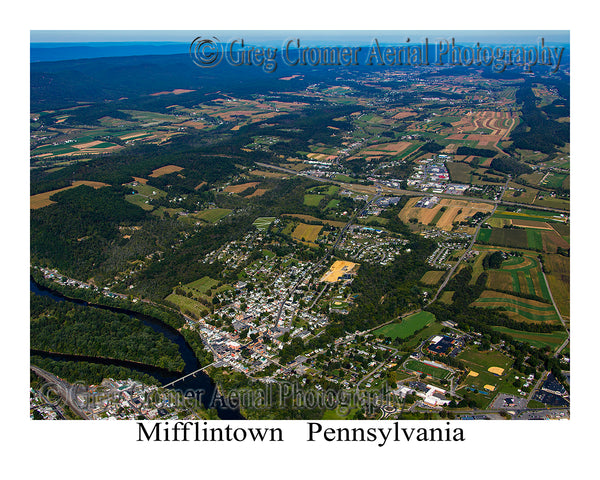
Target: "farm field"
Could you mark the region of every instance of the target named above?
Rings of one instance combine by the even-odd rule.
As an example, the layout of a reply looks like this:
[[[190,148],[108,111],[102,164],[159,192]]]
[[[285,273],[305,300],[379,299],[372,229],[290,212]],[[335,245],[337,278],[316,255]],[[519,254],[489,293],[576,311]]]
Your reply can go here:
[[[567,336],[566,332],[561,330],[550,333],[539,333],[522,331],[506,328],[507,327],[492,326],[493,329],[499,332],[509,335],[515,339],[529,344],[535,347],[540,348],[548,346],[554,349],[561,345]]]
[[[565,218],[560,216],[560,214],[531,209],[521,208],[517,211],[510,211],[500,205],[492,217],[537,221],[542,222],[554,222],[565,223]]]
[[[299,223],[294,230],[291,235],[294,239],[302,241],[311,242],[315,242],[320,232],[323,227],[320,225],[312,225],[301,223]]]
[[[51,196],[59,192],[73,188],[75,188],[81,185],[85,185],[90,186],[96,189],[106,186],[110,186],[107,184],[102,182],[88,181],[74,181],[71,186],[58,189],[33,195],[30,196],[30,209],[37,209],[57,203],[49,199]]]
[[[411,335],[416,331],[430,324],[435,320],[435,316],[431,313],[422,311],[407,317],[401,320],[400,323],[392,323],[372,332],[376,335],[382,334],[393,339],[398,338],[403,339]]]
[[[559,319],[552,305],[534,300],[518,297],[504,293],[489,290],[485,290],[481,295],[472,305],[477,307],[490,308],[502,307],[506,309],[506,314],[510,317],[517,321],[524,322],[543,322],[558,323]]]
[[[183,170],[183,168],[175,165],[168,165],[161,167],[154,170],[153,171],[149,176],[152,177],[158,177]]]
[[[464,221],[478,212],[487,213],[493,211],[493,205],[481,202],[475,202],[464,200],[442,198],[438,204],[431,208],[422,208],[413,206],[423,197],[414,197],[409,200],[397,216],[405,223],[409,223],[410,219],[416,218],[419,223],[426,225],[433,225],[433,221],[443,208],[445,209],[439,216],[435,222],[436,227],[447,231],[451,231],[453,227],[453,223]]]
[[[445,275],[446,271],[440,271],[432,270],[434,271],[430,271],[426,272],[420,280],[420,282],[425,284],[428,285],[435,285],[439,283],[443,277]]]
[[[544,257],[546,267],[548,271],[546,277],[558,309],[565,320],[569,322],[570,314],[570,262],[569,257],[565,257],[561,255],[553,254],[546,254]]]
[[[245,190],[257,187],[260,183],[261,182],[250,182],[242,184],[225,186],[224,191],[228,193],[239,194],[245,191]]]

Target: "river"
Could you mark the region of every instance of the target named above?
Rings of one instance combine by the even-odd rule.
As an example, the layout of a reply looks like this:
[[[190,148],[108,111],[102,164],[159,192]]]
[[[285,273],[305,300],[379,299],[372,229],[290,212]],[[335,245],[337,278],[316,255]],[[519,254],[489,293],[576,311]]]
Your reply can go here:
[[[58,360],[83,360],[95,363],[121,366],[153,376],[163,385],[167,385],[183,376],[198,370],[201,366],[191,347],[187,343],[184,338],[177,330],[157,319],[147,315],[121,308],[92,304],[82,300],[67,298],[59,293],[38,284],[30,278],[30,291],[37,295],[45,296],[59,302],[66,301],[82,306],[105,309],[113,312],[126,314],[140,321],[176,344],[178,348],[185,365],[183,373],[176,373],[146,365],[134,365],[130,362],[116,360],[98,359],[91,357],[82,357],[63,354],[56,354],[33,352],[37,355]],[[240,420],[244,418],[237,409],[229,408],[218,393],[215,384],[205,372],[199,372],[194,375],[176,383],[176,385],[167,388],[183,392],[193,392],[201,395],[203,405],[207,408],[215,407],[220,418],[226,420]]]

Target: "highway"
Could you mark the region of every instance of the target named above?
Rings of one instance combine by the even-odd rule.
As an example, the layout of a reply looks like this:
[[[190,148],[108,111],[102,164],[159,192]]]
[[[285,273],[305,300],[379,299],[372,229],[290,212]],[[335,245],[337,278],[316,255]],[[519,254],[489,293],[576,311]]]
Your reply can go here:
[[[47,382],[44,387],[51,388],[53,392],[60,396],[65,403],[69,406],[72,411],[83,419],[89,420],[89,418],[80,406],[77,397],[77,385],[72,385],[50,373],[38,367],[31,365],[30,368],[34,373]]]
[[[378,185],[368,185],[347,183],[327,178],[323,178],[303,173],[284,167],[259,162],[255,162],[255,164],[263,167],[281,171],[294,175],[303,177],[323,183],[327,183],[334,184],[349,190],[364,194],[372,194],[376,192],[399,196],[425,196],[430,194],[419,191],[400,189]],[[503,194],[506,189],[507,182],[500,197],[500,201],[462,195],[454,195],[450,194],[436,193],[435,196],[440,198],[457,199],[461,199],[490,204],[511,206],[535,210],[539,210],[565,214],[570,214],[569,210],[560,209],[535,205],[504,201],[502,198]]]

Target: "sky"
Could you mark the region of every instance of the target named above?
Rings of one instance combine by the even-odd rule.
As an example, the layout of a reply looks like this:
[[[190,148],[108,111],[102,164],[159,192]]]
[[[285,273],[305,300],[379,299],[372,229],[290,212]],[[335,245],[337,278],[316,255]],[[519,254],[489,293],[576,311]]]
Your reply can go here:
[[[99,42],[179,42],[188,43],[198,36],[215,36],[223,40],[236,36],[244,35],[256,41],[282,41],[291,36],[300,36],[306,40],[329,40],[335,38],[342,38],[354,41],[370,41],[375,36],[381,41],[406,41],[406,37],[413,37],[415,42],[425,38],[455,38],[461,41],[504,43],[535,43],[542,37],[551,42],[568,43],[570,36],[568,30],[356,30],[352,31],[338,30],[226,30],[203,31],[183,30],[30,30],[30,39],[31,43],[76,43]]]

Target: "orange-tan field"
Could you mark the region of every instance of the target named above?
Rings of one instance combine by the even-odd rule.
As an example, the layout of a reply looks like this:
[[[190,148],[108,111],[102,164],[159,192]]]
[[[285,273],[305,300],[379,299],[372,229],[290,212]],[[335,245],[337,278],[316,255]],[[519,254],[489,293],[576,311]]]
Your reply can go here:
[[[247,189],[256,187],[261,182],[250,182],[246,183],[237,185],[230,185],[224,188],[224,191],[228,193],[232,193],[237,194],[241,193]]]
[[[322,282],[333,283],[338,282],[341,276],[347,273],[355,273],[359,266],[360,265],[352,262],[344,261],[335,261],[329,269],[323,276],[320,281]]]
[[[298,240],[310,242],[314,242],[317,238],[320,232],[323,227],[322,225],[312,225],[300,223],[296,227],[291,236]]]
[[[183,170],[183,168],[175,165],[168,165],[161,167],[154,170],[153,171],[149,176],[152,177],[160,177],[160,176]]]
[[[487,213],[493,211],[493,205],[481,202],[476,202],[457,199],[441,199],[438,204],[431,208],[422,208],[413,206],[420,200],[421,197],[414,197],[409,200],[398,216],[404,223],[408,223],[411,218],[416,218],[419,223],[426,225],[430,225],[440,210],[445,206],[445,210],[436,222],[435,227],[448,231],[452,230],[454,222],[461,222],[472,216],[477,212],[483,212]]]
[[[106,186],[110,186],[107,184],[102,182],[88,181],[74,181],[71,186],[58,189],[30,196],[30,209],[36,209],[40,208],[56,203],[50,199],[51,196],[59,192],[80,186],[81,185],[85,185],[90,186],[97,189]]]

